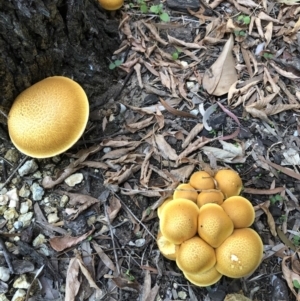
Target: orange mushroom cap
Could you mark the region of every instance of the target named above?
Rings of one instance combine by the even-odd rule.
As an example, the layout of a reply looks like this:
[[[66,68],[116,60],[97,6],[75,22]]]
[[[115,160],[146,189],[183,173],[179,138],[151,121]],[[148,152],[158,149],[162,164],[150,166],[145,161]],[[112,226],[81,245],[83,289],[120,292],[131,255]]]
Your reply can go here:
[[[203,273],[197,273],[193,274],[189,273],[184,273],[185,278],[186,278],[192,283],[195,285],[202,287],[210,286],[214,284],[220,280],[222,276],[216,269],[217,268],[213,267],[211,269]]]
[[[84,91],[80,85],[74,81],[66,77],[60,76],[49,77],[33,85],[24,91],[17,97],[12,106],[8,116],[8,129],[11,140],[18,150],[29,156],[37,158],[45,158],[54,156],[64,152],[77,142],[85,130],[89,115],[89,105],[87,97]]]
[[[157,235],[157,244],[159,249],[163,256],[170,260],[171,260],[175,261],[176,259],[179,247],[179,245],[176,245],[172,243],[165,238],[160,231],[159,231]]]
[[[208,203],[214,203],[220,205],[223,203],[224,197],[223,193],[219,190],[213,189],[209,189],[211,190],[204,190],[199,193],[197,200],[197,204],[199,208],[204,205]]]
[[[223,209],[228,215],[232,221],[236,229],[249,227],[253,224],[255,217],[255,211],[250,201],[245,198],[241,196],[233,196],[225,200],[221,206]]]
[[[118,9],[121,8],[124,2],[123,0],[98,0],[99,3],[104,9],[113,11]]]
[[[219,247],[224,241],[228,237],[232,234],[234,227],[233,223],[229,217],[223,209],[218,204],[209,203],[202,206],[199,211],[198,222],[198,233],[200,237],[210,245],[215,248]]]
[[[167,203],[163,209],[160,214],[160,221],[159,226],[160,230],[165,238],[169,241],[175,244],[180,244],[194,236],[197,232],[197,219],[199,210],[197,205],[189,200],[183,199],[176,199]]]
[[[225,197],[225,199],[240,194],[243,186],[242,181],[239,175],[236,171],[229,169],[224,169],[217,171],[217,172],[214,176],[215,181],[216,179],[217,185],[219,190],[221,190]]]
[[[185,183],[178,185],[178,186],[174,192],[173,197],[173,199],[182,198],[184,198],[192,201],[196,203],[197,201],[198,193],[190,184]]]
[[[239,278],[244,277],[254,272],[259,265],[262,259],[263,253],[263,245],[262,241],[260,237],[253,229],[249,228],[243,228],[234,230],[232,235],[227,238],[216,250],[216,254],[217,262],[215,266],[218,272],[228,277],[235,278]]]
[[[194,173],[191,175],[189,184],[193,187],[198,190],[204,190],[213,189],[215,188],[215,184],[213,179],[210,175],[210,174],[204,171],[198,171]]]
[[[216,261],[215,252],[213,248],[202,239],[197,236],[195,236],[188,240],[187,240],[180,245],[177,255],[176,262],[178,267],[185,273],[189,273],[193,274],[198,273],[203,273],[211,269],[215,265]]]

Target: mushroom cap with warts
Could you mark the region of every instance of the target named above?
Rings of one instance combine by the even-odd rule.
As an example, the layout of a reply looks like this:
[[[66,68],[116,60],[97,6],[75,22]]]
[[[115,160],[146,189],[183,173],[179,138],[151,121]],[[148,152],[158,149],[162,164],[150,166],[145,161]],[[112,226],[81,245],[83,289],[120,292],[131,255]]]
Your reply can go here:
[[[195,285],[202,287],[210,286],[214,284],[220,280],[222,276],[216,269],[217,268],[213,267],[211,269],[203,273],[197,273],[193,274],[189,273],[184,273],[185,278]]]
[[[197,231],[197,219],[199,210],[197,205],[189,200],[185,199],[176,199],[167,203],[163,209],[160,214],[160,221],[159,226],[160,230],[165,238],[169,241],[175,244],[180,244],[196,235]]]
[[[225,197],[225,199],[231,197],[231,196],[235,196],[240,194],[243,187],[242,181],[239,175],[236,171],[229,169],[224,169],[217,171],[217,172],[214,176],[215,181],[216,179],[217,185],[217,189],[221,190]]]
[[[53,76],[45,79],[33,85],[25,90],[17,97],[12,106],[8,116],[8,129],[11,140],[18,150],[27,155],[36,158],[45,158],[54,156],[62,153],[74,145],[84,132],[89,116],[89,105],[87,97],[84,91],[80,85],[74,81],[66,77],[60,76]]]
[[[214,203],[220,205],[223,203],[224,197],[223,193],[219,190],[215,189],[211,189],[209,190],[204,190],[199,193],[197,200],[197,204],[199,208],[204,205],[208,203]]]
[[[203,190],[214,189],[215,187],[214,179],[212,178],[210,174],[204,171],[196,171],[198,172],[193,173],[191,177],[190,178],[189,184],[197,190]]]
[[[196,273],[203,273],[211,269],[215,265],[216,261],[215,252],[213,248],[202,239],[198,236],[195,236],[190,239],[183,242],[180,246],[177,255],[176,262],[178,267],[185,273],[195,274]]]
[[[263,255],[263,244],[261,239],[259,235],[253,229],[249,228],[244,228],[242,229],[237,229],[233,231],[232,235],[227,238],[216,250],[216,256],[217,262],[215,266],[219,273],[231,278],[239,278],[244,277],[254,272],[261,262]]]
[[[241,196],[233,196],[226,199],[221,206],[223,209],[228,215],[232,221],[235,229],[244,228],[250,227],[253,223],[255,218],[255,211],[250,201],[245,198]]]
[[[195,204],[197,201],[198,193],[190,184],[185,183],[178,185],[178,186],[175,190],[173,195],[173,199],[183,198],[186,199],[193,201]]]
[[[214,248],[219,247],[224,241],[227,238],[231,235],[234,229],[233,223],[222,207],[216,204],[209,203],[202,206],[199,211],[198,220],[198,233],[201,238]]]

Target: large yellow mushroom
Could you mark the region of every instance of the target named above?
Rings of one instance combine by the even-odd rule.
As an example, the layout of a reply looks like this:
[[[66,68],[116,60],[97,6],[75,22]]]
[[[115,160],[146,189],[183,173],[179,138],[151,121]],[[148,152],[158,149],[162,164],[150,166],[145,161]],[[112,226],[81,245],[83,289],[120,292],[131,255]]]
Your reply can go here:
[[[170,260],[176,260],[177,255],[179,247],[179,245],[176,245],[172,243],[165,238],[160,231],[159,231],[157,235],[157,244],[159,249],[163,256]]]
[[[255,231],[250,228],[243,228],[234,230],[233,234],[226,239],[216,250],[216,256],[217,262],[215,266],[219,273],[220,273],[231,278],[239,278],[244,277],[254,272],[260,263],[262,259],[263,253],[263,244],[259,235]]]
[[[197,219],[199,210],[197,205],[189,200],[185,199],[176,199],[169,202],[165,205],[163,209],[160,213],[160,222],[159,226],[162,234],[167,240],[175,244],[180,244],[196,235],[197,231]]]
[[[199,208],[204,205],[208,203],[214,203],[220,205],[223,203],[224,197],[223,193],[219,190],[213,189],[209,189],[211,190],[204,190],[200,192],[197,198],[197,204]]]
[[[37,158],[45,158],[54,156],[64,152],[74,145],[84,132],[89,116],[89,105],[87,97],[84,91],[80,85],[74,81],[66,77],[60,76],[49,77],[33,85],[24,91],[17,97],[12,106],[8,116],[8,129],[11,140],[17,149],[26,155]]]
[[[122,6],[124,2],[124,0],[98,0],[99,4],[106,10],[113,11],[117,10],[122,7]]]

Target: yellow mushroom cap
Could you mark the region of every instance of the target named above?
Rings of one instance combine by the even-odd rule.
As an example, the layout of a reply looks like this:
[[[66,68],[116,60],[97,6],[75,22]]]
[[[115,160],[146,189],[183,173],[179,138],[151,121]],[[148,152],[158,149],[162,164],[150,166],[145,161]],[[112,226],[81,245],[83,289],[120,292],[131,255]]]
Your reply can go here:
[[[179,247],[179,245],[176,245],[172,243],[165,238],[160,231],[159,231],[157,235],[157,244],[159,249],[163,256],[170,260],[171,260],[175,261],[176,259]]]
[[[218,185],[218,189],[222,191],[225,197],[225,199],[240,194],[243,186],[242,181],[238,173],[233,170],[229,169],[222,169],[224,170],[220,170],[213,176],[216,181]]]
[[[232,221],[235,229],[250,227],[253,223],[255,218],[255,211],[250,201],[243,197],[239,196],[233,196],[225,200],[221,206],[223,209],[228,215]]]
[[[157,209],[157,214],[158,218],[160,218],[161,212],[167,203],[173,200],[173,197],[171,196],[166,199],[164,201]]]
[[[180,244],[194,236],[197,232],[197,219],[199,210],[197,205],[189,200],[183,199],[177,199],[171,201],[167,203],[163,209],[160,214],[160,222],[159,226],[160,230],[165,238],[169,241],[175,244]]]
[[[182,243],[179,248],[177,255],[176,262],[178,267],[185,273],[193,274],[198,273],[203,273],[211,269],[215,265],[216,261],[215,253],[214,249],[198,236],[194,236],[194,237]]]
[[[223,193],[219,190],[213,189],[209,189],[211,190],[204,190],[199,193],[197,200],[197,204],[199,208],[204,205],[208,203],[214,203],[220,205],[223,203],[224,197]]]
[[[216,269],[217,268],[213,267],[211,269],[203,273],[197,273],[193,274],[189,273],[184,273],[185,278],[186,278],[192,283],[195,285],[202,287],[210,286],[214,284],[220,280],[222,276]]]
[[[116,10],[122,7],[122,6],[124,2],[123,0],[98,0],[99,3],[104,9],[109,10]]]
[[[233,234],[226,239],[221,246],[216,249],[216,256],[217,260],[216,269],[222,274],[229,277],[234,278],[239,278],[244,277],[252,273],[259,265],[262,259],[263,253],[263,244],[259,235],[255,231],[250,228],[243,228],[234,230]]]
[[[199,236],[211,246],[215,248],[219,247],[225,240],[225,239],[231,235],[234,229],[233,223],[229,217],[223,209],[218,204],[209,203],[202,206],[199,211],[198,222],[198,232]]]
[[[74,81],[66,77],[60,76],[49,77],[33,85],[21,93],[14,102],[8,116],[8,129],[11,140],[17,149],[26,155],[37,158],[45,158],[54,156],[62,153],[74,145],[84,132],[88,120],[89,112],[89,105],[87,97],[84,91],[80,85]]]
[[[193,187],[198,190],[204,190],[213,189],[215,188],[215,184],[213,179],[210,175],[210,174],[204,171],[198,171],[194,173],[191,175],[189,184]]]
[[[174,192],[173,197],[173,199],[182,198],[184,198],[192,201],[196,203],[197,201],[198,193],[190,184],[185,183],[178,185],[178,186]]]

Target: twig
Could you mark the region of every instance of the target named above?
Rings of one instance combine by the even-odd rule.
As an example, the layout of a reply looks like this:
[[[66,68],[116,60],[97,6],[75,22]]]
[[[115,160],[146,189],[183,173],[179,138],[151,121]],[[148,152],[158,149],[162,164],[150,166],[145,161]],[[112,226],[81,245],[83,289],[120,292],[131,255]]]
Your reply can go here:
[[[116,264],[118,275],[120,275],[120,270],[118,258],[117,254],[116,249],[114,238],[114,235],[112,227],[107,211],[107,206],[106,204],[107,200],[107,196],[103,201],[102,199],[103,203],[104,211],[107,222],[107,224],[109,228],[110,233],[112,242],[113,250]],[[101,199],[103,196],[103,192],[100,197]]]
[[[137,218],[134,214],[122,200],[116,195],[115,195],[119,200],[121,203],[126,209],[133,217],[148,233],[153,239],[157,239],[154,236],[142,222],[142,221]]]
[[[10,181],[19,168],[21,167],[23,163],[27,160],[28,156],[25,156],[19,164],[13,171],[3,184],[0,187],[0,189],[3,189]]]
[[[0,238],[0,249],[2,249],[4,257],[9,268],[11,274],[14,274],[15,272],[12,264],[11,263],[11,256],[7,249],[5,244],[1,237]]]

